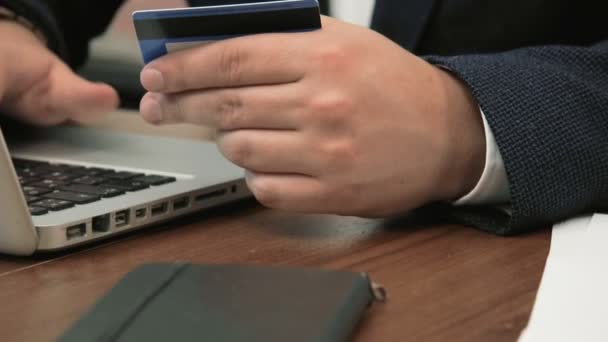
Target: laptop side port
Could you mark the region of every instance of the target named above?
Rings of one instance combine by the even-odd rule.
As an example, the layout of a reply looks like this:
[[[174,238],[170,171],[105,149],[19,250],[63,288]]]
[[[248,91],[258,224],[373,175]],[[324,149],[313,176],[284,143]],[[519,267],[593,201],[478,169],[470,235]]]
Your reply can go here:
[[[190,203],[189,198],[189,197],[185,196],[187,197],[182,197],[174,200],[173,203],[173,209],[176,210],[184,209],[188,207]]]
[[[143,207],[142,208],[138,208],[134,210],[134,215],[136,220],[142,220],[146,218],[147,216],[147,208]]]
[[[228,192],[227,189],[220,189],[214,191],[200,194],[195,197],[195,202],[200,202],[208,200],[213,198],[220,197],[224,195]]]
[[[86,235],[86,223],[83,223],[76,225],[66,228],[66,239],[69,240],[82,237]]]
[[[168,211],[168,206],[167,202],[160,202],[162,203],[158,203],[151,206],[150,212],[152,217],[164,214],[165,213]]]
[[[115,213],[114,222],[115,229],[116,228],[120,228],[125,226],[129,224],[129,215],[130,211],[127,209],[125,210],[119,211]]]
[[[102,215],[93,217],[92,222],[92,228],[93,232],[106,232],[110,230],[110,214],[104,214],[106,215]]]

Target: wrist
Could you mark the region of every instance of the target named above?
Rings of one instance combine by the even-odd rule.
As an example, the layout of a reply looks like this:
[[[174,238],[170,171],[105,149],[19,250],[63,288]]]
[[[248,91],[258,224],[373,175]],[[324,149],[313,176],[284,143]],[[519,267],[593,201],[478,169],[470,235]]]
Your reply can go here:
[[[17,21],[12,20],[8,20],[0,18],[0,36],[11,37],[9,41],[0,42],[0,46],[11,44],[35,43],[40,45],[45,46],[45,42],[33,31],[26,26]]]
[[[45,45],[48,43],[46,37],[39,28],[35,25],[27,18],[17,13],[8,7],[0,6],[0,21],[5,22],[12,22],[17,24],[25,28],[31,32]]]
[[[446,118],[448,130],[442,133],[446,136],[445,157],[440,167],[441,183],[437,200],[444,201],[453,201],[469,193],[477,184],[482,174],[485,164],[486,143],[482,116],[478,104],[467,85],[451,72],[441,68],[436,68],[442,89],[442,111]]]
[[[17,22],[9,20],[0,20],[0,37],[10,37],[10,40],[6,40],[0,41],[0,106],[3,106],[5,101],[10,100],[13,94],[21,90],[17,84],[24,75],[18,71],[23,71],[20,64],[25,54],[29,56],[34,55],[40,55],[46,52],[47,48],[39,38],[31,31],[26,27]],[[9,83],[12,86],[8,87]]]

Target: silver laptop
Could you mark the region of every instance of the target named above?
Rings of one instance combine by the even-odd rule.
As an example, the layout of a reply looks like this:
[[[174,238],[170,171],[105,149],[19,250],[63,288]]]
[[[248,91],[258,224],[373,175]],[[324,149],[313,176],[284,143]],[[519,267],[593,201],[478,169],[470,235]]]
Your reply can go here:
[[[26,135],[0,131],[0,254],[29,255],[35,252],[59,250],[101,239],[192,213],[199,210],[238,200],[251,195],[244,182],[244,171],[223,158],[213,143],[198,141],[115,133],[87,128],[59,127],[55,128],[38,128]]]

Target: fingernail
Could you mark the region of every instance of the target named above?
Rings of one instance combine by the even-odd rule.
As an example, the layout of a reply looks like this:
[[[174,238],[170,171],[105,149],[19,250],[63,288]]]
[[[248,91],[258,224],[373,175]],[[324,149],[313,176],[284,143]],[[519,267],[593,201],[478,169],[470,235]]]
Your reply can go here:
[[[164,78],[161,72],[156,69],[149,67],[145,67],[141,74],[141,82],[146,90],[154,92],[161,92],[164,88]]]
[[[143,118],[147,121],[151,123],[159,123],[163,121],[163,115],[161,105],[158,99],[156,94],[149,93],[144,96],[141,102],[140,108],[140,112]]]

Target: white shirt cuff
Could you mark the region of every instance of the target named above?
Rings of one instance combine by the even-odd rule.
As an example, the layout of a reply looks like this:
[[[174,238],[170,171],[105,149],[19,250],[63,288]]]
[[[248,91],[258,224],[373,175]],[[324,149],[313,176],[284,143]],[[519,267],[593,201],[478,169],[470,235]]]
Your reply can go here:
[[[494,136],[482,110],[480,109],[482,117],[484,128],[486,143],[486,152],[484,169],[480,178],[476,186],[466,195],[454,202],[454,205],[491,205],[508,203],[510,199],[509,185],[503,160],[499,150]]]

